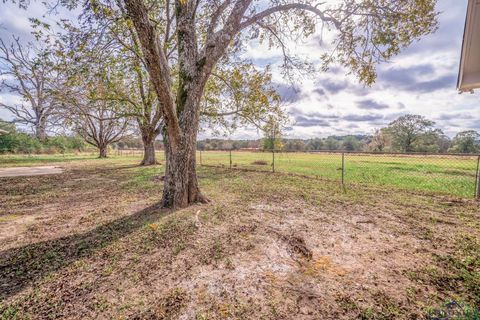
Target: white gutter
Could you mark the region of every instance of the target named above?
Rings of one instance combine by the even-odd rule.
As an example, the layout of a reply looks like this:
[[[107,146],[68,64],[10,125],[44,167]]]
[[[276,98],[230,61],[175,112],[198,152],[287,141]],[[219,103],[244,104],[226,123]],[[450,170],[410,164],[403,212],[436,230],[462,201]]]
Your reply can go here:
[[[463,39],[459,71],[457,83],[457,89],[461,92],[473,92],[474,89],[480,88],[480,0],[469,0],[467,10]]]

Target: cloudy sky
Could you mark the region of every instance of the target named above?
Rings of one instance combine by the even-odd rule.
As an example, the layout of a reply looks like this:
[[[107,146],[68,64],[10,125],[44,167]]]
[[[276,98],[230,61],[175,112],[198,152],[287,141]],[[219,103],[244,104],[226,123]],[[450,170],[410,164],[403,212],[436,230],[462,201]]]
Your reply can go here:
[[[328,72],[319,72],[298,81],[293,88],[285,82],[277,69],[273,68],[274,78],[280,92],[286,102],[286,108],[293,122],[286,132],[287,137],[296,138],[325,137],[329,135],[360,134],[372,133],[374,129],[382,127],[401,115],[409,113],[419,114],[434,120],[447,135],[451,136],[460,131],[471,129],[480,130],[480,93],[459,95],[456,90],[456,81],[463,31],[467,0],[439,0],[438,9],[441,13],[439,19],[439,30],[415,43],[391,61],[378,67],[378,79],[372,87],[363,87],[355,78],[345,75],[344,71],[338,68],[333,68]],[[8,4],[0,3],[0,37],[6,38],[13,33],[26,38],[30,31],[29,17],[42,15],[46,10],[39,4],[33,4],[26,12]],[[279,64],[281,60],[281,51],[271,50],[264,46],[253,43],[248,45],[244,56],[260,66],[264,66],[266,62]],[[318,62],[324,43],[320,43],[318,35],[303,43],[289,43],[290,50],[314,62]],[[252,128],[244,128],[237,131],[231,138],[256,138],[262,135]],[[0,101],[12,103],[17,98],[1,92]],[[10,115],[0,109],[0,118],[9,119]],[[210,137],[210,132],[202,132],[201,137]],[[55,17],[47,16],[43,19],[52,21]]]
[[[287,134],[291,137],[323,137],[333,134],[337,135],[372,133],[374,129],[382,127],[401,115],[409,113],[419,114],[436,121],[438,127],[451,137],[460,131],[468,129],[480,130],[480,93],[459,95],[456,90],[456,83],[467,1],[439,0],[438,9],[441,13],[439,17],[439,30],[415,43],[391,61],[378,67],[378,79],[372,87],[363,87],[354,77],[345,76],[345,71],[334,68],[326,73],[319,72],[311,78],[302,80],[295,91],[283,85],[279,86],[284,97],[289,101],[288,108],[293,124]],[[300,52],[315,61],[320,56],[321,46],[314,37],[308,43],[294,46],[293,50]],[[254,60],[279,59],[280,54],[258,46],[250,49],[249,53]],[[281,76],[277,75],[276,80],[281,82]]]

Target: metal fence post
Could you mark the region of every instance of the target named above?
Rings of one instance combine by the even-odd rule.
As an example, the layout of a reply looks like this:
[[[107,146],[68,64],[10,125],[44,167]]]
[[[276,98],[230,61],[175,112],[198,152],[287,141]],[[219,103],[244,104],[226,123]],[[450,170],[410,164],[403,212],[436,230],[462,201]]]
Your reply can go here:
[[[342,182],[342,186],[344,186],[344,178],[345,164],[344,157],[345,159],[345,154],[346,153],[342,152],[342,178],[341,176]]]
[[[230,165],[230,169],[232,169],[232,152],[233,151],[229,150],[229,155]]]
[[[275,173],[275,151],[276,150],[272,149],[272,172]]]
[[[475,197],[476,199],[480,199],[480,154],[477,158],[477,168],[476,173],[475,190]]]

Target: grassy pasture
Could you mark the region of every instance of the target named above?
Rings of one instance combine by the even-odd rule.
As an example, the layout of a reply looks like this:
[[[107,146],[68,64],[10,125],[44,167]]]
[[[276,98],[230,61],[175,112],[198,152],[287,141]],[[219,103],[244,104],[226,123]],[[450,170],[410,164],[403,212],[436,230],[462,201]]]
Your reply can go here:
[[[88,160],[93,160],[98,159],[98,152],[83,152],[81,153],[51,154],[36,154],[28,155],[24,154],[6,155],[0,155],[0,168],[5,167],[32,166],[41,165],[60,165],[65,163]],[[113,151],[109,152],[108,157],[111,159],[123,160],[131,159],[135,161],[143,156],[143,150],[124,150],[121,152]],[[157,158],[160,162],[164,160],[164,153],[161,151],[157,151]]]
[[[426,156],[349,154],[345,154],[345,170],[344,177],[346,185],[358,183],[379,186],[385,186],[417,192],[426,192],[468,198],[474,197],[477,165],[477,156]],[[342,174],[342,157],[340,153],[275,153],[275,171],[317,177],[341,182]],[[6,155],[0,156],[0,167],[59,164],[85,160],[93,160],[97,158],[97,153],[81,153],[79,154],[51,155]],[[236,168],[263,171],[271,171],[273,158],[270,152],[255,152],[233,151],[232,156],[232,167]],[[197,153],[197,164],[220,166],[227,168],[231,165],[229,151],[202,151]],[[113,150],[110,154],[110,159],[140,159],[142,155],[141,150],[129,151],[124,150],[121,154]],[[161,151],[157,151],[157,160],[163,163],[165,154]]]
[[[345,154],[345,183],[364,183],[384,186],[388,186],[415,191],[423,191],[469,198],[474,197],[477,165],[477,157],[445,156],[427,156],[387,155]],[[281,172],[315,176],[327,179],[340,181],[342,176],[342,155],[338,153],[277,153],[275,157],[275,172]],[[259,152],[232,152],[232,167],[266,171],[272,170],[272,154]],[[229,152],[221,151],[202,152],[202,165],[217,165],[229,167],[230,163]]]
[[[18,167],[25,166],[42,165],[57,164],[67,162],[86,160],[90,160],[94,159],[98,157],[98,155],[91,153],[80,153],[78,154],[67,154],[61,155],[57,154],[25,155],[0,155],[0,168],[5,167]]]

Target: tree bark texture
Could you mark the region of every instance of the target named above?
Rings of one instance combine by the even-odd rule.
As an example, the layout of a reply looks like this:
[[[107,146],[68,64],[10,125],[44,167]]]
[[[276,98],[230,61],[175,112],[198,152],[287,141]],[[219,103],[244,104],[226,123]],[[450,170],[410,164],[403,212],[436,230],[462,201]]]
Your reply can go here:
[[[149,135],[143,135],[142,133],[142,138],[144,149],[144,153],[141,165],[146,166],[154,165],[157,164],[155,150],[154,142],[154,138]]]
[[[200,202],[204,203],[208,201],[201,193],[198,184],[196,172],[196,143],[191,143],[192,138],[196,140],[196,133],[195,136],[187,140],[178,151],[173,152],[168,142],[165,147],[166,161],[164,186],[162,200],[162,206],[170,208],[183,208],[193,203]]]
[[[99,158],[107,158],[107,149],[108,149],[106,145],[104,146],[99,146]]]

